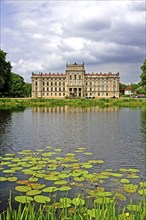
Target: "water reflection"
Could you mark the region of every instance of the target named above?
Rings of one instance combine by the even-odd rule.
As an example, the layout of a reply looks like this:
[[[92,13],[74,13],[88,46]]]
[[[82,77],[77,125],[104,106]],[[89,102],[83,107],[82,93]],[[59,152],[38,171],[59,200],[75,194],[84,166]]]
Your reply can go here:
[[[84,108],[76,107],[62,106],[64,107],[61,106],[57,107],[50,108],[46,107],[32,107],[32,111],[33,113],[37,112],[44,113],[69,113],[73,112],[73,113],[77,112],[75,113],[86,112],[116,112],[120,110],[118,109],[120,108],[116,107],[100,108],[96,106],[97,107],[89,107],[85,108],[84,106]]]
[[[143,110],[142,108],[141,115],[141,125],[142,131],[141,129],[143,140],[144,152],[145,162],[144,160],[145,166],[145,171],[144,169],[145,176],[144,176],[146,180],[146,108],[144,108]]]

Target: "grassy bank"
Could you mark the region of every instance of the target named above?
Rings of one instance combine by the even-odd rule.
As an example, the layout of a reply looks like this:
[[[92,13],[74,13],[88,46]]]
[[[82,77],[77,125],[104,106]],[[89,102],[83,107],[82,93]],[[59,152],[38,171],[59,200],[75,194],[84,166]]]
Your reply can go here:
[[[42,99],[21,99],[1,98],[0,101],[0,109],[9,109],[22,108],[40,106],[52,107],[63,106],[82,107],[89,107],[93,106],[104,107],[139,107],[146,106],[146,99],[127,98],[113,99],[87,99]]]
[[[12,207],[11,200],[9,201],[9,205],[7,209],[7,210],[0,214],[0,220],[56,220],[96,220],[94,219],[101,220],[145,220],[146,214],[146,205],[145,201],[142,201],[137,204],[133,204],[131,200],[130,205],[127,205],[121,209],[117,205],[114,199],[113,198],[110,202],[109,199],[107,204],[106,202],[106,198],[103,198],[102,202],[99,204],[94,202],[94,206],[89,208],[88,205],[84,205],[83,201],[85,200],[78,198],[78,201],[74,202],[70,200],[70,202],[68,198],[63,198],[60,203],[48,204],[40,205],[36,207],[36,205],[30,202],[24,205],[20,203],[17,210],[13,208]]]

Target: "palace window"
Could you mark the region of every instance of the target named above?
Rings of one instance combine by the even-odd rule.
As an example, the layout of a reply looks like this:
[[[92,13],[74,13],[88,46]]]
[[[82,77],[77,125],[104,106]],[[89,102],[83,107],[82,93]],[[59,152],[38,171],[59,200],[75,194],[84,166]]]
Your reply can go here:
[[[81,75],[79,75],[79,80],[81,80]]]
[[[74,75],[74,80],[76,80],[76,75]]]

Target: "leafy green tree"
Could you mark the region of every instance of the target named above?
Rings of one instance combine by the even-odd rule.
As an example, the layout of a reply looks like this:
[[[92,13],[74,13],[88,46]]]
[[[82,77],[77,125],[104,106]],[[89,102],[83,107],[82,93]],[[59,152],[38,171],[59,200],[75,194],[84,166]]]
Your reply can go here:
[[[31,95],[31,89],[32,85],[29,83],[25,83],[23,88],[24,92],[24,97],[30,97]]]
[[[24,87],[25,83],[23,77],[17,74],[13,73],[11,73],[11,84],[9,92],[9,95],[12,97],[23,97],[24,95]]]
[[[141,78],[141,80],[142,86],[146,85],[146,60],[145,58],[143,65],[141,67],[142,72],[140,76]]]
[[[138,84],[140,83],[136,84],[133,83],[129,86],[131,86],[131,91],[133,92],[137,89],[138,89],[140,85]]]
[[[12,69],[10,62],[8,61],[6,61],[6,57],[7,53],[0,49],[0,96],[7,96],[9,93],[10,84],[11,72],[11,67]]]
[[[119,89],[120,95],[124,95],[125,89],[125,88],[128,86],[122,83],[119,83]]]
[[[143,65],[141,67],[142,72],[140,76],[141,78],[141,84],[142,86],[141,93],[146,94],[146,60],[145,58]]]

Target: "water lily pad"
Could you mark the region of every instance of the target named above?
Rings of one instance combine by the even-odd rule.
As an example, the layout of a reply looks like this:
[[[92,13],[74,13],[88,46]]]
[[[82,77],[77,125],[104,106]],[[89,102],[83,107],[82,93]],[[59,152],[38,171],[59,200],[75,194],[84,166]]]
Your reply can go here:
[[[85,178],[83,177],[74,177],[74,180],[77,181],[81,182],[85,180]]]
[[[122,183],[127,183],[131,182],[127,179],[124,178],[119,181]]]
[[[76,155],[73,153],[66,153],[68,154],[64,154],[69,157],[74,157]]]
[[[65,159],[62,157],[56,157],[55,160],[63,161]]]
[[[63,186],[59,188],[59,191],[67,191],[71,190],[71,187],[69,186]]]
[[[87,148],[84,147],[80,147],[78,148],[75,149],[77,150],[83,151]]]
[[[129,170],[126,168],[119,168],[119,171],[122,172],[127,172]]]
[[[125,186],[124,184],[124,189],[126,192],[133,193],[137,191],[138,186],[133,184],[126,184]]]
[[[108,192],[104,191],[105,192],[98,192],[98,196],[101,197],[105,197],[112,196],[112,192]]]
[[[119,193],[116,193],[115,196],[117,198],[121,201],[126,201],[126,196],[123,195]]]
[[[41,170],[44,166],[42,165],[40,166],[31,167],[30,170],[34,170],[35,171],[35,170]],[[46,166],[46,165],[45,166]]]
[[[146,182],[140,182],[140,186],[142,187],[146,187]]]
[[[123,175],[124,174],[116,173],[111,173],[112,176],[117,177],[122,177]]]
[[[8,153],[6,153],[5,156],[10,157],[14,157],[14,154]]]
[[[102,160],[97,160],[98,165],[99,164],[103,164],[105,162]]]
[[[83,173],[83,175],[85,178],[86,179],[93,179],[94,178],[94,174],[87,173]]]
[[[137,175],[133,174],[130,174],[126,177],[129,178],[134,178],[132,179],[141,178]]]
[[[36,190],[43,189],[46,185],[45,184],[33,183],[32,188],[33,189],[38,189]]]
[[[15,163],[21,162],[20,158],[16,157],[17,158],[13,158],[11,161]]]
[[[97,197],[100,192],[104,192],[104,188],[102,187],[98,187],[94,190],[87,190],[87,193],[92,196],[95,197]]]
[[[84,152],[84,154],[88,156],[93,155],[93,153],[91,152]]]
[[[92,168],[92,165],[90,164],[85,164],[81,166],[86,169],[91,168]]]
[[[13,167],[10,169],[15,171],[19,170],[22,170],[24,168],[20,167],[15,167],[17,166]]]
[[[49,193],[56,191],[57,189],[58,188],[51,186],[53,187],[48,187],[43,189],[42,191],[45,192],[51,192]]]
[[[46,152],[41,154],[43,155],[41,156],[45,157],[49,157],[57,153],[55,152]]]
[[[28,169],[23,170],[21,171],[24,172],[25,175],[32,175],[36,172],[35,171]]]
[[[5,177],[0,177],[0,182],[8,181],[7,180],[7,178]]]
[[[59,181],[55,181],[54,184],[57,185],[64,185],[68,183],[66,180],[61,180]]]
[[[115,201],[112,199],[107,197],[99,198],[101,197],[97,198],[98,199],[94,200],[95,203],[100,204],[105,204],[112,203]]]
[[[24,185],[28,183],[30,181],[26,180],[17,180],[16,183]]]
[[[1,160],[6,161],[10,160],[10,161],[14,158],[12,157],[6,157]]]
[[[54,147],[52,146],[46,146],[47,149],[52,149]]]
[[[6,162],[2,162],[1,165],[2,166],[8,165],[8,166],[12,163],[8,161],[4,161]]]
[[[27,203],[33,201],[33,198],[29,196],[16,196],[15,199],[17,202],[23,203]]]
[[[15,182],[18,178],[16,177],[8,177],[7,180],[11,182]]]
[[[137,192],[141,195],[142,195],[146,196],[146,188],[142,188],[144,189],[141,189]]]
[[[85,200],[79,197],[76,198],[75,197],[72,201],[72,204],[76,205],[74,206],[79,206],[79,205],[83,206],[85,204]]]
[[[46,180],[53,181],[57,181],[59,179],[58,176],[55,175],[55,171],[54,173],[48,174],[43,178]]]
[[[70,174],[62,173],[58,175],[58,178],[63,179],[67,178],[71,175]]]
[[[31,182],[37,182],[38,180],[38,178],[36,177],[30,177],[28,180]]]
[[[46,203],[51,201],[51,199],[49,197],[40,195],[36,195],[35,197],[34,195],[34,201],[38,203]]]
[[[62,152],[62,149],[60,148],[55,149],[56,152]]]
[[[27,192],[26,193],[27,196],[32,196],[36,195],[41,194],[42,191],[34,189],[35,190],[31,190]]]
[[[78,170],[74,170],[73,173],[70,174],[71,176],[76,177],[82,175],[82,171]]]
[[[67,197],[63,198],[60,198],[60,202],[62,206],[62,208],[65,207],[66,207],[66,208],[71,206],[71,204],[72,200],[69,198],[65,198]]]
[[[30,188],[32,187],[26,186],[17,186],[16,185],[15,190],[21,192],[26,192],[32,189]]]
[[[134,173],[140,172],[138,169],[130,168],[129,167],[128,171]]]
[[[40,178],[44,178],[45,176],[45,174],[43,173],[37,173],[36,172],[35,177]]]
[[[8,167],[18,167],[18,163],[14,163],[4,162],[5,163],[10,163],[6,165],[8,165]]]
[[[95,218],[97,215],[98,217],[97,213],[97,209],[91,209],[93,210],[88,209],[87,213],[90,217],[91,218]]]
[[[16,171],[14,170],[10,170],[12,169],[8,170],[3,170],[4,173],[14,173]]]

